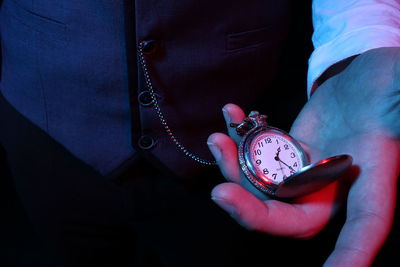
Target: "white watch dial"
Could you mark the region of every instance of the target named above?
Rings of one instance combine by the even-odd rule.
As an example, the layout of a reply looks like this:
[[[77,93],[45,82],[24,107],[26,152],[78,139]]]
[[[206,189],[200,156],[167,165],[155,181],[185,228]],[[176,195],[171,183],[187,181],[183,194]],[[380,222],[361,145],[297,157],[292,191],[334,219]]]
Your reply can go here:
[[[250,153],[251,163],[253,166],[253,171],[255,171],[257,176],[261,178],[268,183],[278,184],[304,167],[303,156],[301,150],[289,139],[278,131],[272,129],[271,131],[263,132],[257,135],[250,144]]]

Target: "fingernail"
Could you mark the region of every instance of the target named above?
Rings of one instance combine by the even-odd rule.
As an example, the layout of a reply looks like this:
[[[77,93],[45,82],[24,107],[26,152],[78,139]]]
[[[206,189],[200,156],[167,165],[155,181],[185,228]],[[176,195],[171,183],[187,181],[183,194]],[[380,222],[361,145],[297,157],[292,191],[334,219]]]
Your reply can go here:
[[[225,108],[222,108],[223,115],[225,120],[228,124],[231,123],[231,119],[228,112]]]
[[[218,162],[221,159],[222,153],[219,147],[213,143],[211,142],[207,142],[207,144],[216,161]]]
[[[225,199],[213,196],[211,198],[214,202],[228,213],[229,213],[230,216],[235,218],[236,216],[236,210],[234,206],[228,201]]]

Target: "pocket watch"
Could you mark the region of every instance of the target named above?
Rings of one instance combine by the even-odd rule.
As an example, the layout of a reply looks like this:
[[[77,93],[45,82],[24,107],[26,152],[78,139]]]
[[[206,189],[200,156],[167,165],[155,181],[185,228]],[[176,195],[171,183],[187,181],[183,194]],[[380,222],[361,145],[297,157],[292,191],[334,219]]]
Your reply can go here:
[[[240,166],[246,177],[255,188],[272,197],[281,198],[289,198],[296,197],[310,193],[323,187],[336,180],[348,170],[352,163],[352,157],[349,155],[339,155],[325,159],[311,165],[308,156],[300,144],[292,137],[287,133],[279,129],[268,126],[266,119],[267,115],[260,115],[257,111],[253,111],[239,124],[231,124],[231,127],[236,127],[237,134],[243,137],[238,148]]]

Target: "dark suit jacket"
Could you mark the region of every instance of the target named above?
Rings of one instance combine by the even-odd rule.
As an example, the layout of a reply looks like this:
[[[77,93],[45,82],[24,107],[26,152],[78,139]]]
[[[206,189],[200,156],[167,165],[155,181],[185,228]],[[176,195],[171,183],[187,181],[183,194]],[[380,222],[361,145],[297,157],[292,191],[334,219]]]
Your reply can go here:
[[[287,6],[286,1],[256,0],[251,2],[244,0],[201,1],[163,0],[110,1],[106,0],[3,0],[0,17],[2,56],[1,93],[18,111],[77,157],[102,174],[108,174],[131,160],[140,152],[183,176],[199,171],[199,165],[179,152],[164,131],[151,105],[141,105],[137,99],[139,93],[147,90],[142,72],[137,63],[137,43],[153,40],[153,48],[146,58],[149,65],[150,75],[164,114],[171,128],[184,146],[199,156],[212,159],[205,144],[208,134],[224,128],[220,109],[224,103],[233,102],[246,106],[259,92],[269,86],[281,43],[285,33]],[[142,150],[136,145],[142,134],[151,137],[155,142],[155,146]]]

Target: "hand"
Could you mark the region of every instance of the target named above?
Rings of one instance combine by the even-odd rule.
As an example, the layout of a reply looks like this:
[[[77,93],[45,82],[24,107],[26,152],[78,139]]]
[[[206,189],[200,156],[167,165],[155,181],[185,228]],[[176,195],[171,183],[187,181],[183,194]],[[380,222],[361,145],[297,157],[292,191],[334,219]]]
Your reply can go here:
[[[349,189],[347,201],[347,219],[338,238],[335,249],[325,263],[326,266],[367,266],[371,264],[390,231],[395,207],[397,180],[399,174],[400,150],[399,140],[400,134],[400,83],[399,79],[400,69],[399,61],[400,53],[398,48],[382,48],[367,52],[357,57],[344,71],[322,84],[304,107],[292,127],[290,134],[301,142],[313,162],[331,156],[345,153],[353,156],[355,169],[359,171]],[[340,190],[346,180],[333,183],[319,191],[287,203],[269,199],[257,192],[253,196],[254,189],[250,188],[239,168],[237,160],[237,145],[240,139],[232,129],[228,127],[229,136],[219,133],[214,134],[209,137],[210,148],[218,163],[222,173],[232,183],[224,183],[214,188],[212,196],[216,203],[231,214],[234,219],[247,228],[275,235],[303,238],[309,238],[315,235],[324,227],[340,205]],[[231,122],[238,123],[245,117],[240,107],[230,104],[224,107],[224,116],[228,124]]]

